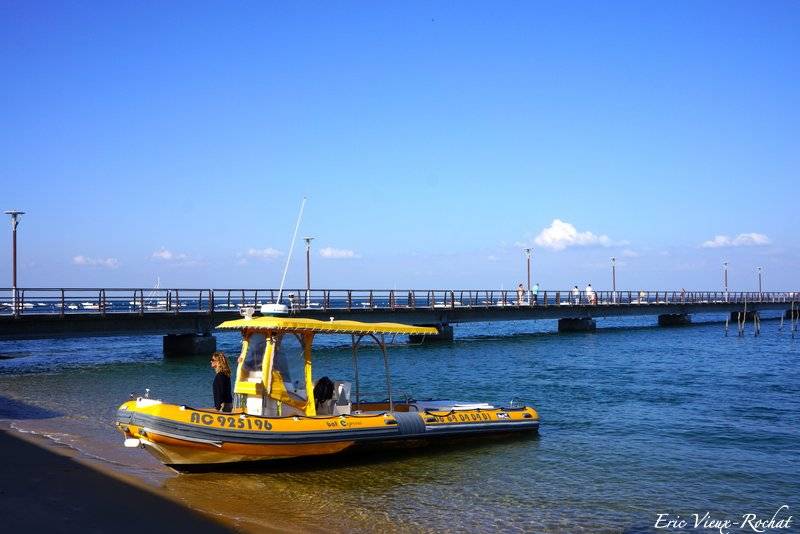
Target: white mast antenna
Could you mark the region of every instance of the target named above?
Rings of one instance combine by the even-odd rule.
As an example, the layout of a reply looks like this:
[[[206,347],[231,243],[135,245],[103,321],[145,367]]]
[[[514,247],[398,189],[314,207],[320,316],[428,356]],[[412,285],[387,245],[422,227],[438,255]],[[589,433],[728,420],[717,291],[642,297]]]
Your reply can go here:
[[[280,304],[282,296],[282,293],[291,258],[299,227],[301,221],[305,203],[306,203],[306,197],[303,197],[298,216],[292,239],[283,274],[281,282],[278,296],[277,300],[277,304]]]

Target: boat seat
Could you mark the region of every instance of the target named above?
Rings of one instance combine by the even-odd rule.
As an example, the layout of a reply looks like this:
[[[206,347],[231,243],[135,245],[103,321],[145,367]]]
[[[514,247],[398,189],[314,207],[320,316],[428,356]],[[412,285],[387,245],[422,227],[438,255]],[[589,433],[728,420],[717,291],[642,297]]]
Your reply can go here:
[[[351,382],[343,381],[334,381],[334,394],[333,399],[334,403],[332,407],[332,414],[336,415],[347,414],[351,414],[351,401],[350,403]]]
[[[332,398],[328,400],[323,402],[318,405],[317,410],[317,415],[334,415],[334,410],[335,402]]]
[[[352,383],[344,381],[333,381],[333,393],[331,398],[325,401],[321,402],[317,408],[317,415],[336,415],[351,414],[350,392]]]

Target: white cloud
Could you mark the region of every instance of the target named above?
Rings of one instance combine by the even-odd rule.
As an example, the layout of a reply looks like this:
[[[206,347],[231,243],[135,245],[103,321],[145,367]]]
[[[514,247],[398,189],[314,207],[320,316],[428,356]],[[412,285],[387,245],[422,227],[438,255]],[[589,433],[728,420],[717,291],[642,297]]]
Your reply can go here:
[[[151,258],[152,259],[164,261],[181,261],[187,259],[187,255],[182,253],[174,253],[162,246],[161,249],[157,251],[152,253]]]
[[[626,249],[622,251],[622,256],[632,258],[639,257],[640,255],[639,253],[633,250],[630,249]]]
[[[267,260],[275,259],[283,255],[283,252],[273,248],[270,247],[262,249],[251,248],[247,250],[246,255],[247,257],[256,258]]]
[[[91,258],[81,255],[72,257],[72,261],[73,265],[104,267],[104,268],[115,269],[119,267],[120,263],[118,259],[114,258]]]
[[[352,250],[344,249],[338,249],[331,247],[326,247],[319,250],[319,252],[321,257],[331,259],[345,259],[358,258],[361,256],[357,254]]]
[[[717,235],[712,239],[702,243],[700,247],[707,248],[736,247],[741,246],[762,246],[770,244],[771,240],[766,235],[753,232],[749,233],[742,233],[733,238],[726,235]]]
[[[156,261],[166,263],[176,266],[187,267],[192,267],[204,264],[204,261],[193,258],[184,253],[177,253],[169,250],[162,246],[159,250],[152,253],[150,259]]]
[[[589,231],[580,232],[571,224],[558,219],[554,219],[549,227],[542,230],[533,241],[539,246],[559,251],[572,246],[601,246],[606,247],[618,244],[625,244],[625,242],[615,243],[606,235],[597,235]]]

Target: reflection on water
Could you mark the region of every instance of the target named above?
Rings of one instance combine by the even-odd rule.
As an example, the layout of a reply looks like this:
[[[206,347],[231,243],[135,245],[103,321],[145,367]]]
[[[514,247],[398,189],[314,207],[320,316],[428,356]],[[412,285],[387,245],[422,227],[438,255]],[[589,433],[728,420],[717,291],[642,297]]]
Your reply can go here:
[[[679,329],[617,328],[592,334],[556,335],[548,322],[458,326],[455,343],[423,346],[396,345],[390,352],[390,365],[398,395],[534,405],[543,419],[539,437],[432,448],[411,455],[403,452],[246,468],[234,472],[173,474],[141,450],[124,449],[111,424],[117,407],[131,393],[150,388],[152,397],[195,406],[210,406],[212,376],[206,357],[163,360],[160,338],[112,338],[2,343],[0,352],[26,356],[0,361],[0,394],[7,398],[0,413],[19,427],[52,434],[91,455],[102,457],[157,484],[200,509],[235,518],[243,525],[268,524],[281,528],[322,531],[549,531],[588,532],[651,531],[657,513],[687,514],[709,511],[734,518],[745,512],[771,514],[782,504],[800,506],[800,379],[798,342],[774,322],[763,322],[761,337],[725,337],[718,323]],[[314,375],[351,379],[351,351],[338,338],[324,338]],[[364,391],[384,392],[383,364],[379,351],[361,351],[359,365]],[[238,337],[222,333],[218,345],[232,357],[238,353]],[[14,402],[31,405],[54,417],[27,417]]]

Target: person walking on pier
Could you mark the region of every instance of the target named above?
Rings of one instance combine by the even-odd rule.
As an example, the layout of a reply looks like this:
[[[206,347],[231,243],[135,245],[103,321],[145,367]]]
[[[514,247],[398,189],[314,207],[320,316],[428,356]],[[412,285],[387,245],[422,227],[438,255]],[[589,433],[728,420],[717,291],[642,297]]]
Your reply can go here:
[[[516,291],[517,295],[517,305],[521,305],[523,304],[524,294],[525,292],[524,287],[522,283],[521,282],[518,286]]]
[[[580,300],[580,291],[577,285],[575,285],[571,292],[573,299],[575,305],[579,304]]]
[[[591,283],[589,283],[586,288],[585,290],[586,298],[588,304],[596,304],[596,295],[592,287]]]
[[[538,281],[533,287],[531,291],[531,293],[532,299],[534,304],[538,304],[538,292],[540,287]]]
[[[223,352],[214,352],[211,357],[211,366],[215,371],[215,375],[213,383],[213,389],[214,405],[217,410],[224,412],[231,412],[233,402],[231,390],[231,371],[226,357]]]

